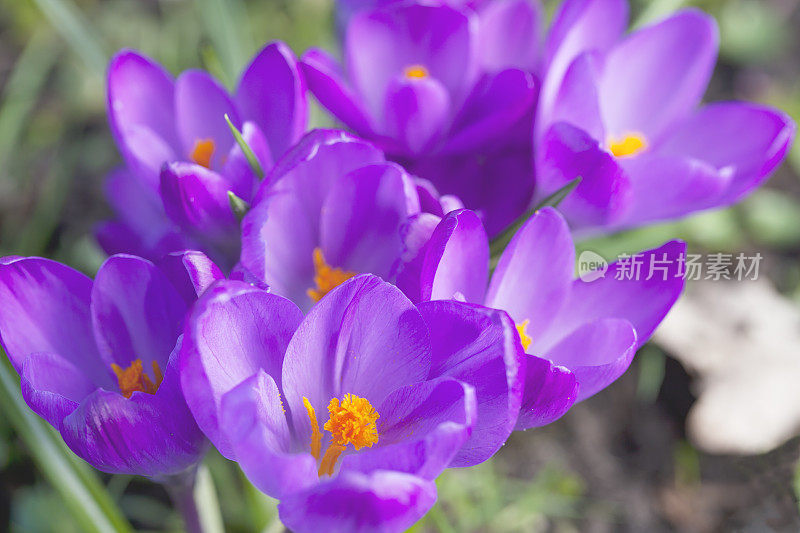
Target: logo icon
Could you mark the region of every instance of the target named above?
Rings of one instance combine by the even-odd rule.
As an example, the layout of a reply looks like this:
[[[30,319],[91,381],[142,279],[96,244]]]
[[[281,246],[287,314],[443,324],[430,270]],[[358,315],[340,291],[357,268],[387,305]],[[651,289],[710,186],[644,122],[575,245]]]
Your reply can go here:
[[[581,280],[585,282],[591,282],[604,277],[608,269],[608,262],[600,255],[592,251],[586,250],[581,253],[578,259],[578,275]]]

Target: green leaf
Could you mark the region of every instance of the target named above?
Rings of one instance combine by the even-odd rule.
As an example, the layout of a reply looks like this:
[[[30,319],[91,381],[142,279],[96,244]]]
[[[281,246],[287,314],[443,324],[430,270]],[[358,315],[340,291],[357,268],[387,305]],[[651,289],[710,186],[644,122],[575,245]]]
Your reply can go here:
[[[252,170],[258,176],[259,180],[264,178],[264,171],[254,153],[244,139],[241,133],[234,125],[226,113],[224,117],[237,143],[243,152]]]
[[[538,204],[527,211],[520,216],[491,241],[490,246],[490,252],[494,262],[497,260],[516,233],[533,214],[545,207],[556,207],[582,182],[582,177],[578,176],[556,191],[545,198]]]
[[[40,472],[59,493],[72,514],[80,524],[83,530],[97,533],[114,532],[129,533],[133,530],[94,472],[83,462],[69,451],[57,433],[41,419],[29,409],[21,397],[18,380],[4,352],[0,352],[3,359],[0,363],[0,404],[3,413],[12,423],[31,454]]]
[[[233,191],[227,191],[230,207],[234,214],[240,222],[248,212],[250,208],[250,204],[236,195]]]

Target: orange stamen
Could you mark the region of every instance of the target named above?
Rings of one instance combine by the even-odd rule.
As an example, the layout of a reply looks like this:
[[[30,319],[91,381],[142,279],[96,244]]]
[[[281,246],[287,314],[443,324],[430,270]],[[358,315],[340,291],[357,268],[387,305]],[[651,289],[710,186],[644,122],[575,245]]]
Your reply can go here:
[[[376,422],[379,416],[368,400],[351,394],[346,394],[341,402],[336,398],[331,399],[328,408],[330,418],[325,424],[323,429],[329,431],[333,437],[320,462],[318,470],[318,476],[333,475],[337,460],[345,450],[348,444],[352,444],[356,450],[366,447],[370,447],[378,441],[378,436]],[[322,435],[319,430],[314,408],[310,403],[307,398],[303,397],[303,402],[311,422],[312,431],[311,444],[311,453],[318,461],[320,456]]]
[[[134,392],[143,392],[149,394],[155,394],[163,380],[163,375],[157,361],[153,360],[152,365],[155,382],[153,382],[143,369],[143,364],[141,359],[135,359],[130,366],[124,369],[118,365],[112,363],[111,367],[117,377],[120,390],[124,397],[130,398]]]
[[[322,435],[316,417],[314,408],[306,397],[303,397],[303,403],[307,411],[311,424],[312,433],[310,446],[312,454],[316,460],[319,460],[321,449],[321,445]]]
[[[315,272],[314,281],[316,288],[309,288],[306,293],[313,301],[317,302],[323,298],[326,294],[344,282],[357,274],[356,272],[347,271],[337,268],[331,266],[326,263],[322,252],[320,248],[315,248],[313,252],[313,260]]]
[[[323,457],[318,470],[318,474],[320,477],[324,475],[332,476],[335,469],[335,465],[341,453],[345,451],[346,447],[335,444],[331,444],[327,449]]]
[[[522,322],[515,325],[517,330],[520,338],[521,344],[526,351],[530,345],[532,341],[531,337],[527,335],[526,330],[527,327],[530,322],[531,321],[527,319]]]
[[[429,73],[427,69],[421,65],[418,64],[414,65],[410,65],[404,69],[404,77],[411,79],[423,79],[428,77]]]
[[[634,156],[646,149],[648,145],[646,139],[643,134],[637,133],[628,133],[621,138],[610,137],[608,143],[609,149],[615,157],[629,157]]]
[[[211,139],[198,139],[195,143],[191,155],[191,160],[197,164],[210,169],[213,154],[215,150],[215,142]]]

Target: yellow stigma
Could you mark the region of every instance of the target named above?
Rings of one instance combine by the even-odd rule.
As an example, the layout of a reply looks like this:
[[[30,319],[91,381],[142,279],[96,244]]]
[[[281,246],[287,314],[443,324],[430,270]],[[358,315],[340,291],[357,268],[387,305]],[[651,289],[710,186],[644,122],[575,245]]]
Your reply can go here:
[[[143,369],[143,364],[141,359],[135,359],[130,366],[124,369],[118,365],[112,363],[112,370],[116,374],[121,392],[125,398],[129,398],[137,391],[149,394],[155,394],[163,380],[163,376],[157,361],[153,360],[152,365],[155,382],[153,382]]]
[[[193,162],[209,169],[211,165],[211,161],[215,148],[215,142],[211,139],[200,139],[196,140],[190,157]]]
[[[336,398],[331,399],[328,407],[329,417],[323,428],[331,433],[335,444],[343,446],[351,444],[358,450],[363,447],[370,447],[378,441],[376,422],[379,416],[368,400],[351,394],[346,394],[341,402]]]
[[[307,295],[316,302],[323,298],[326,294],[353,276],[357,275],[357,273],[332,267],[326,263],[322,252],[320,248],[315,248],[313,252],[313,260],[315,272],[314,281],[316,288],[308,288]]]
[[[527,335],[526,330],[527,327],[530,322],[531,321],[527,319],[522,322],[515,325],[517,330],[520,338],[521,344],[526,351],[530,345],[532,341],[531,337]]]
[[[337,460],[350,443],[357,450],[365,447],[369,447],[378,442],[378,436],[376,422],[379,416],[368,400],[351,394],[346,394],[341,401],[337,398],[331,399],[328,406],[329,420],[324,424],[323,429],[331,433],[331,441],[319,465],[318,476],[333,474]],[[319,429],[314,409],[307,398],[303,397],[303,402],[308,414],[311,424],[312,431],[311,442],[311,453],[318,461],[321,449],[322,434]]]
[[[408,66],[404,70],[404,77],[411,79],[423,79],[428,77],[429,73],[427,69],[421,65],[417,64]]]
[[[634,156],[647,149],[647,142],[645,136],[639,133],[627,133],[621,138],[609,137],[608,146],[613,155],[617,157],[629,157]]]

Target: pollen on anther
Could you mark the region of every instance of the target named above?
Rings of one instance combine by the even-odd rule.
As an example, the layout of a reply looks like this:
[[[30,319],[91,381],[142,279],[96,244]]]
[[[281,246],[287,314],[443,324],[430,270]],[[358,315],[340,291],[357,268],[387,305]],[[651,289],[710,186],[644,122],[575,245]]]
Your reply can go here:
[[[198,139],[195,143],[190,157],[192,161],[201,166],[208,168],[210,168],[213,154],[215,150],[215,142],[211,139]]]
[[[639,133],[628,133],[620,138],[610,137],[608,141],[609,151],[616,157],[621,158],[634,156],[647,149],[647,141],[644,135]]]
[[[526,329],[530,322],[531,321],[527,319],[522,322],[515,325],[518,332],[522,346],[526,351],[530,345],[532,341],[531,337],[527,335]]]
[[[307,289],[307,295],[315,302],[321,300],[327,293],[357,274],[356,272],[348,271],[333,267],[326,262],[321,248],[315,248],[312,255],[315,272],[314,281],[316,287]]]
[[[124,397],[130,398],[134,392],[143,392],[151,395],[156,393],[163,379],[163,375],[157,361],[153,360],[152,365],[154,381],[144,372],[143,364],[141,359],[136,359],[128,367],[124,368],[112,363],[111,367],[118,380],[120,391]]]
[[[429,71],[422,65],[417,64],[408,66],[404,70],[404,77],[411,79],[423,79],[429,77]]]

